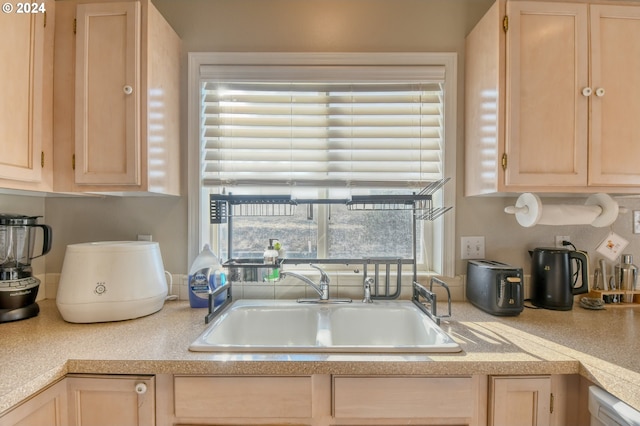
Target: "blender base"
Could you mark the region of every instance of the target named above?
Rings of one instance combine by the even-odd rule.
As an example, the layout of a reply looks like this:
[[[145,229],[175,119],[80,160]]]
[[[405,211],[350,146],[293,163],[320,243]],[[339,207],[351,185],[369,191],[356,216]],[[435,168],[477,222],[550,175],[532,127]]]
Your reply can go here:
[[[12,309],[0,309],[0,323],[7,322],[15,321],[29,318],[37,316],[40,310],[37,303],[33,303],[31,304],[20,308]]]

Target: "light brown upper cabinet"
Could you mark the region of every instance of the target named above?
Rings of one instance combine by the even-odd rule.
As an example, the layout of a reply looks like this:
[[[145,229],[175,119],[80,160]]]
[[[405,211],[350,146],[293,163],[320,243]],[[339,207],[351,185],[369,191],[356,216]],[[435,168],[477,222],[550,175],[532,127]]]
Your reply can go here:
[[[179,38],[149,0],[102,3],[61,2],[56,35],[55,116],[56,172],[55,191],[73,192],[148,193],[179,195],[179,90],[181,42]]]
[[[52,147],[53,46],[55,21],[55,1],[49,0],[41,3],[6,3],[7,7],[12,6],[13,11],[4,11],[0,15],[0,154],[0,188],[27,190],[48,191],[52,189],[53,154]],[[31,11],[31,5],[39,5],[35,10]],[[27,6],[32,13],[24,13]]]
[[[465,194],[472,195],[500,192],[599,192],[640,193],[640,119],[640,40],[640,6],[623,6],[571,3],[498,0],[466,38],[465,117]]]

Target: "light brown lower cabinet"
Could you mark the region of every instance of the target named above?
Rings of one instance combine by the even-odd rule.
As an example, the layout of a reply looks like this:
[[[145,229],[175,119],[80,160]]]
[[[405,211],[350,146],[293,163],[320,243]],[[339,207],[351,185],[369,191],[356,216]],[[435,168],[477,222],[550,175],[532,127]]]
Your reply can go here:
[[[7,413],[0,417],[0,426],[40,426],[44,425],[53,426],[67,426],[67,384],[66,379],[63,379],[39,392],[23,403],[17,406]]]
[[[155,376],[88,375],[68,375],[67,377],[38,393],[0,417],[0,426],[132,426],[152,426],[156,424],[155,413]]]
[[[581,378],[577,375],[503,376],[361,376],[321,374],[302,376],[216,376],[159,374],[155,376],[71,375],[31,397],[0,417],[0,426],[65,425],[76,426],[127,425],[160,426],[201,425],[298,425],[321,426],[391,425],[405,424],[417,425],[532,426],[556,426],[579,424],[586,411],[585,393],[581,391]]]
[[[68,426],[148,426],[155,425],[155,376],[129,376],[107,375],[103,376],[81,375],[70,375],[66,378],[69,404],[68,421]]]
[[[486,402],[486,392],[481,391],[486,388],[484,378],[477,376],[451,377],[364,377],[335,376],[333,380],[333,415],[338,424],[373,424],[378,421],[390,421],[396,424],[398,420],[405,422],[410,420],[413,424],[438,425],[473,425],[482,424],[479,420],[485,412]]]
[[[321,375],[284,377],[280,376],[182,376],[158,375],[157,380],[158,426],[192,425],[284,425],[395,425],[399,424],[430,425],[486,425],[486,376],[441,377],[393,376],[341,376]]]
[[[578,424],[579,408],[579,380],[578,376],[558,375],[545,375],[541,376],[489,376],[489,415],[488,422],[489,426],[558,426],[574,424]]]
[[[219,425],[250,425],[254,424],[269,425],[306,425],[327,423],[312,423],[312,419],[320,415],[319,408],[323,403],[322,398],[329,399],[330,391],[328,380],[329,376],[206,376],[158,375],[156,403],[158,408],[157,425]]]

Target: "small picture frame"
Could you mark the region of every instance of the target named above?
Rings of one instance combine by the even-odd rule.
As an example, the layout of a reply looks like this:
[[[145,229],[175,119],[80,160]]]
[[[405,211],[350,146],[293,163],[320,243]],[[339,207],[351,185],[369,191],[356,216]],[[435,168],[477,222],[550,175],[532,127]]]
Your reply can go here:
[[[633,233],[636,234],[640,234],[640,210],[634,210],[633,213]]]
[[[611,230],[605,239],[597,246],[596,251],[607,258],[613,262],[617,261],[616,260],[627,246],[629,242],[619,235],[612,231]]]

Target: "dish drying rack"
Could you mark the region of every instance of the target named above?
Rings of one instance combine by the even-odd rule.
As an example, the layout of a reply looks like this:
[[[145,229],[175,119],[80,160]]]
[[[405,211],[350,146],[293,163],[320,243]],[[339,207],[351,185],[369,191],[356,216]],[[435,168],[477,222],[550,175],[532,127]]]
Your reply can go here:
[[[297,206],[303,204],[341,204],[346,205],[348,210],[358,211],[365,210],[413,210],[417,220],[434,220],[449,211],[452,207],[433,207],[433,195],[451,179],[446,178],[434,181],[417,193],[402,195],[372,195],[354,196],[342,199],[293,199],[288,195],[272,195],[264,196],[221,194],[210,194],[210,224],[217,224],[228,223],[229,219],[233,217],[260,216],[292,216]]]
[[[287,264],[291,265],[310,264],[336,264],[361,266],[365,279],[372,276],[375,281],[370,295],[373,300],[396,300],[401,294],[403,265],[411,265],[413,272],[412,301],[439,325],[441,318],[451,317],[451,296],[448,286],[440,279],[432,277],[428,289],[417,282],[417,250],[416,245],[417,221],[425,220],[432,221],[449,211],[452,207],[434,207],[433,202],[433,195],[451,179],[445,178],[433,182],[417,193],[402,195],[374,195],[356,196],[346,199],[293,199],[289,196],[260,196],[225,194],[210,194],[210,224],[228,224],[228,253],[233,253],[232,238],[234,217],[252,216],[292,216],[297,206],[304,204],[345,204],[348,210],[359,211],[412,210],[412,259],[387,257],[325,259],[295,258],[278,259],[275,264],[266,264],[257,259],[230,259],[222,264],[229,270],[227,285],[220,287],[209,295],[209,313],[205,320],[209,322],[230,303],[233,282],[261,280],[262,275],[270,275],[273,270]],[[438,315],[436,294],[433,290],[434,284],[445,288],[447,295],[448,314]],[[218,306],[214,306],[215,297],[226,291],[226,297],[223,303]],[[395,281],[390,278],[394,272],[396,276]]]

